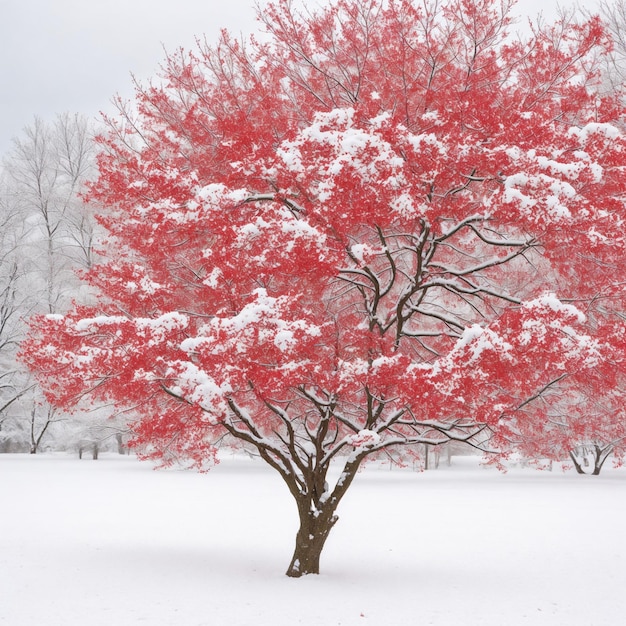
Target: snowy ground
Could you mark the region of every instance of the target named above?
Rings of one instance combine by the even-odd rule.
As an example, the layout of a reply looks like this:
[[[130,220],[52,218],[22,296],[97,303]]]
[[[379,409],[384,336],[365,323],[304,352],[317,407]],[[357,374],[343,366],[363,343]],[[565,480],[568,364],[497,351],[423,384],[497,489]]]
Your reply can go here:
[[[607,469],[601,477],[517,469],[505,475],[473,466],[473,460],[459,459],[452,467],[419,474],[408,470],[369,469],[360,474],[339,511],[341,519],[331,535],[322,561],[323,575],[294,580],[284,576],[292,550],[296,525],[295,508],[279,478],[253,460],[229,457],[206,476],[180,471],[157,472],[131,458],[108,456],[96,462],[65,457],[0,455],[0,623],[12,626],[120,626],[142,624],[149,626],[413,626],[508,626],[527,625],[608,626],[623,624],[626,611],[626,471]]]

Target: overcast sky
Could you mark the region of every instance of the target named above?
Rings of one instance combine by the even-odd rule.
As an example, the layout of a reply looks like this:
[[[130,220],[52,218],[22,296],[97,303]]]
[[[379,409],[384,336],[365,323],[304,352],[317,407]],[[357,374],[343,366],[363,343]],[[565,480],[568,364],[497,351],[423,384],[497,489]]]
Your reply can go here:
[[[225,27],[232,31],[250,33],[256,28],[254,0],[0,0],[0,157],[10,148],[11,140],[37,116],[47,120],[62,112],[79,112],[92,116],[109,107],[111,97],[118,93],[124,96],[132,95],[131,73],[140,78],[147,78],[155,73],[163,56],[163,47],[170,51],[180,46],[191,49],[195,44],[195,37],[206,35],[210,41],[216,40],[220,29]],[[534,15],[542,9],[545,17],[553,17],[558,0],[519,0],[517,13]]]

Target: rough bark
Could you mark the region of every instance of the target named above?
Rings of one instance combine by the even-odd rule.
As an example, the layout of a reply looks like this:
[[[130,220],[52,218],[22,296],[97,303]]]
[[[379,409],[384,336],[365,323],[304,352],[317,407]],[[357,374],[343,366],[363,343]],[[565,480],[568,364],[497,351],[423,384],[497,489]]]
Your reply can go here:
[[[291,577],[299,577],[309,574],[319,574],[320,568],[320,559],[323,548],[331,530],[339,518],[331,511],[319,511],[303,510],[299,505],[300,521],[300,526],[296,536],[296,540],[294,552],[286,574]]]
[[[296,537],[294,552],[286,574],[291,577],[299,577],[310,574],[319,574],[321,554],[330,532],[339,519],[335,511],[354,479],[361,463],[368,453],[364,452],[348,460],[345,464],[341,475],[331,492],[326,481],[328,465],[324,464],[309,468],[304,478],[305,488],[298,492],[294,483],[291,483],[290,490],[296,501],[298,510],[300,524]],[[288,476],[283,476],[289,485],[290,481]]]

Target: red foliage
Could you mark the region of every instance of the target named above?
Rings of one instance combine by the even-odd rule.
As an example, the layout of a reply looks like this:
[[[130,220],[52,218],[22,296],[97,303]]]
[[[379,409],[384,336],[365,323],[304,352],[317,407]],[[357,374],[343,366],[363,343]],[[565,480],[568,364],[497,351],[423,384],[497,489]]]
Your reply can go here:
[[[551,445],[553,392],[558,383],[572,390],[616,398],[622,391],[611,373],[624,365],[623,295],[626,139],[619,126],[620,102],[598,96],[595,58],[606,41],[598,20],[540,30],[526,42],[507,39],[508,19],[499,2],[451,0],[434,16],[408,0],[343,0],[313,16],[299,16],[287,0],[278,0],[260,15],[271,40],[243,45],[224,33],[218,45],[189,54],[181,51],[166,58],[160,84],[137,89],[136,113],[123,108],[101,141],[100,173],[88,196],[107,209],[99,219],[108,230],[107,261],[94,267],[85,278],[101,292],[100,304],[58,317],[37,317],[21,352],[54,403],[68,408],[85,396],[136,410],[135,437],[147,453],[164,461],[183,459],[202,467],[225,435],[257,448],[296,492],[305,467],[324,475],[331,459],[353,450],[352,460],[395,445],[463,439],[475,445],[509,446],[532,440],[538,454]],[[607,419],[577,402],[570,405],[597,432]]]

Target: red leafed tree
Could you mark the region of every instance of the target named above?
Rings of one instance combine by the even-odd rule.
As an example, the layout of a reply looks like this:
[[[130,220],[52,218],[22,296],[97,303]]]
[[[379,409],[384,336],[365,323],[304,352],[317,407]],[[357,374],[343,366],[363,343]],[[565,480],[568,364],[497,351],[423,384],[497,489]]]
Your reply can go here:
[[[268,38],[243,44],[224,33],[218,45],[167,57],[159,83],[138,88],[135,106],[122,105],[104,138],[91,198],[107,209],[100,219],[108,231],[107,262],[93,267],[85,278],[102,293],[98,306],[35,319],[22,353],[53,402],[67,408],[86,398],[135,408],[135,442],[147,457],[202,468],[214,461],[216,445],[226,441],[251,447],[282,477],[297,505],[300,523],[288,576],[318,573],[321,550],[336,519],[337,507],[367,457],[398,447],[458,440],[483,448],[492,436],[510,442],[520,419],[541,423],[542,411],[524,412],[525,406],[548,403],[551,389],[566,378],[601,369],[621,358],[620,341],[605,342],[607,326],[624,327],[618,316],[607,312],[592,319],[582,314],[600,293],[609,293],[618,312],[624,258],[625,138],[618,126],[619,102],[596,94],[598,50],[607,43],[598,20],[538,30],[527,42],[508,39],[508,2],[454,0],[424,5],[406,0],[341,0],[315,14],[300,15],[289,0],[280,0],[260,13]]]

